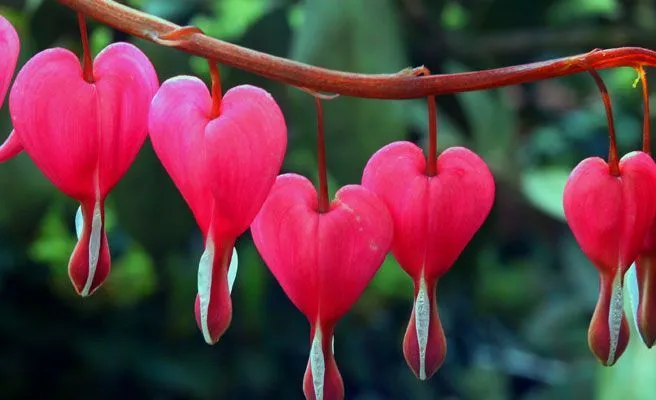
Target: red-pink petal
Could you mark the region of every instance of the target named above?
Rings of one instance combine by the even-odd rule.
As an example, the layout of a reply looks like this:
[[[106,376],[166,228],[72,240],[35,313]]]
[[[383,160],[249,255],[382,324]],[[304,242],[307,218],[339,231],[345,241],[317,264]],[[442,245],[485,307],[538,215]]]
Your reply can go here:
[[[206,179],[215,201],[214,215],[215,239],[235,237],[242,234],[249,226],[262,206],[281,168],[287,143],[287,130],[283,114],[272,96],[264,90],[248,85],[241,85],[228,90],[223,97],[220,110],[221,115],[209,123],[205,131],[205,145],[207,166]]]
[[[20,50],[20,43],[18,34],[12,24],[0,14],[0,108],[2,105],[7,91],[14,73]]]
[[[255,244],[263,258],[289,298],[306,316],[311,322],[319,320],[327,326],[333,325],[355,302],[380,266],[390,246],[393,233],[392,221],[384,204],[372,193],[359,185],[348,185],[339,190],[327,213],[319,213],[317,207],[317,194],[311,182],[304,177],[294,174],[286,174],[278,177],[268,198],[252,225],[251,230]]]
[[[23,149],[23,147],[17,134],[13,130],[2,145],[0,145],[0,163],[5,162],[19,154]]]
[[[425,157],[421,148],[409,142],[395,142],[384,147],[374,154],[367,164],[363,174],[363,185],[378,195],[387,205],[393,218],[395,231],[392,251],[401,266],[417,281],[422,274],[429,281],[438,278],[449,269],[488,216],[493,204],[495,189],[493,177],[482,159],[470,150],[460,147],[449,148],[440,155],[437,162],[437,175],[431,178],[426,175]]]
[[[205,145],[204,141],[205,129],[210,120],[211,98],[208,89],[200,79],[188,76],[179,76],[164,82],[152,101],[149,118],[149,127],[151,142],[156,153],[166,170],[192,211],[204,235],[208,234],[213,205],[213,200],[205,174]]]
[[[94,84],[84,81],[79,60],[72,52],[59,48],[45,50],[30,59],[19,73],[10,94],[10,110],[14,126],[23,146],[40,170],[64,193],[79,200],[86,199],[104,198],[125,172],[143,143],[147,134],[147,111],[158,84],[154,69],[145,55],[134,46],[126,43],[114,43],[99,54],[94,63]]]
[[[624,273],[639,254],[656,212],[656,204],[653,200],[656,196],[656,165],[646,153],[634,152],[624,156],[620,162],[621,177],[612,176],[605,161],[596,157],[583,160],[572,172],[565,187],[563,201],[566,219],[579,245],[588,258],[601,270],[613,276],[619,267]]]

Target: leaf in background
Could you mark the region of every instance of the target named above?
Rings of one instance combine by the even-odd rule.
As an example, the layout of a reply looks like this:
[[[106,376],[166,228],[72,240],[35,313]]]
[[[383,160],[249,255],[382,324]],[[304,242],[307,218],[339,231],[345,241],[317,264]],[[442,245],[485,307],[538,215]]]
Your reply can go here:
[[[112,32],[109,27],[101,26],[97,26],[91,33],[89,40],[92,54],[97,54],[112,42]]]
[[[390,253],[385,259],[380,269],[370,283],[372,290],[372,296],[380,296],[390,298],[399,298],[410,302],[412,294],[413,286],[411,278],[405,273],[398,263]]]
[[[203,30],[207,35],[224,40],[233,41],[241,37],[252,24],[263,16],[269,10],[269,2],[266,0],[223,0],[212,2],[212,9],[214,13],[212,16],[200,15],[196,17],[191,21],[191,25],[197,26]]]
[[[521,172],[521,190],[524,195],[531,204],[538,209],[554,218],[565,221],[565,218],[562,201],[565,184],[570,174],[569,170],[561,166],[547,167],[525,170]]]
[[[72,297],[76,296],[69,279],[67,266],[72,251],[76,243],[75,237],[67,226],[63,219],[61,203],[57,202],[51,206],[43,218],[40,225],[36,240],[31,245],[29,249],[29,257],[36,262],[46,264],[49,268],[53,286],[56,292],[65,297]]]
[[[303,22],[294,35],[290,58],[315,65],[341,70],[368,73],[395,73],[408,66],[396,15],[397,11],[392,0],[307,0],[304,4]],[[382,146],[392,141],[402,139],[407,122],[406,104],[399,101],[388,101],[340,97],[334,100],[323,102],[326,128],[328,166],[340,183],[360,181],[361,171],[369,157]],[[313,102],[309,95],[291,87],[290,94],[293,100],[293,114],[290,123],[292,145],[313,149],[315,144],[316,120]]]
[[[590,18],[591,14],[609,18],[613,18],[618,11],[618,5],[616,0],[560,0],[551,6],[547,14],[548,21],[556,24],[561,23],[566,23],[570,21],[582,18]]]
[[[112,304],[122,306],[134,305],[153,292],[157,286],[154,264],[149,254],[145,252],[143,248],[134,242],[123,255],[116,260],[112,260],[112,270],[107,280],[103,286],[105,294],[110,297]]]
[[[516,171],[513,155],[515,147],[515,139],[518,131],[517,126],[517,113],[509,106],[504,90],[489,90],[468,92],[458,94],[458,99],[462,104],[464,114],[471,125],[472,133],[472,149],[485,159],[493,173],[503,178],[511,177]],[[464,72],[468,70],[463,66],[452,62],[446,64],[445,72]]]

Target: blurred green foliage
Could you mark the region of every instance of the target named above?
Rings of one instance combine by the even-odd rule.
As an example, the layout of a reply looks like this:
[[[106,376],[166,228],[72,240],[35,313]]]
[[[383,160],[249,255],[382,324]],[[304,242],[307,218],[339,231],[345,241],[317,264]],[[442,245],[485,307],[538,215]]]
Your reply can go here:
[[[411,308],[412,284],[390,255],[356,307],[337,327],[336,355],[349,399],[499,399],[546,400],[566,398],[651,400],[656,359],[634,336],[629,348],[614,368],[600,368],[587,348],[587,326],[596,300],[597,278],[594,268],[582,255],[564,223],[561,196],[568,173],[583,157],[607,153],[607,129],[602,104],[591,79],[585,74],[516,87],[439,97],[439,148],[465,144],[483,156],[495,173],[498,195],[492,215],[439,286],[438,299],[450,350],[442,370],[429,382],[418,382],[405,365],[400,345]],[[217,346],[206,346],[192,317],[197,265],[203,242],[191,214],[147,143],[107,203],[108,224],[113,266],[109,280],[91,299],[78,299],[68,281],[66,266],[75,241],[75,204],[52,187],[24,154],[0,167],[0,343],[0,398],[53,398],[260,399],[301,399],[301,383],[309,348],[309,326],[284,295],[264,265],[247,233],[237,243],[241,267],[233,293],[233,324]],[[603,47],[632,45],[655,47],[654,2],[619,0],[442,0],[132,0],[125,3],[183,25],[194,24],[213,36],[268,53],[330,68],[369,73],[388,73],[423,64],[435,73],[469,71],[559,57]],[[394,140],[411,140],[425,145],[427,122],[425,101],[381,101],[341,97],[325,103],[330,190],[359,181],[365,162],[376,149]],[[315,112],[308,94],[242,71],[222,67],[224,89],[247,82],[268,89],[280,103],[289,127],[289,146],[284,168],[316,179]],[[16,25],[22,41],[20,64],[46,47],[61,46],[80,52],[74,13],[50,0],[0,0],[0,12]],[[148,53],[162,81],[177,74],[193,74],[209,81],[205,60],[136,39],[94,22],[90,25],[92,49],[95,53],[112,41],[131,40]],[[640,147],[641,91],[633,88],[633,69],[602,71],[611,92],[622,153]],[[0,111],[0,130],[11,130],[6,104]]]

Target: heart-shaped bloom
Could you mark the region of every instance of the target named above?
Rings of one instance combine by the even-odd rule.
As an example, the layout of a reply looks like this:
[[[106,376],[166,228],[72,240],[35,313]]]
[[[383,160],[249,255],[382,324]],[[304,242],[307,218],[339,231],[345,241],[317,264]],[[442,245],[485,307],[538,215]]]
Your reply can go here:
[[[12,24],[2,16],[0,14],[0,107],[2,106],[5,96],[10,84],[16,65],[20,49],[20,43],[18,35]],[[0,162],[4,162],[18,154],[23,149],[15,134],[12,132],[5,143],[0,148]]]
[[[415,299],[411,317],[404,337],[403,350],[407,362],[417,377],[423,380],[433,375],[443,362],[446,352],[446,341],[438,314],[435,295],[438,279],[451,267],[490,213],[494,201],[495,187],[493,177],[483,160],[470,150],[460,147],[448,148],[437,158],[437,175],[429,177],[426,173],[426,160],[421,148],[412,143],[403,141],[389,144],[374,154],[365,167],[362,181],[364,186],[378,195],[386,203],[394,222],[394,237],[392,252],[399,264],[413,278]]]
[[[608,164],[601,158],[593,157],[583,160],[572,172],[565,187],[563,203],[567,222],[584,254],[591,260],[600,273],[600,294],[588,331],[589,347],[603,365],[613,365],[625,350],[629,339],[629,329],[623,310],[623,277],[629,267],[639,254],[656,213],[656,165],[645,152],[633,152],[624,156],[619,163],[619,176],[612,175]]]
[[[18,75],[10,93],[9,101],[11,117],[18,140],[42,173],[64,193],[80,202],[83,219],[82,234],[69,261],[69,275],[77,292],[83,296],[90,295],[103,283],[110,271],[110,257],[104,226],[104,201],[110,191],[129,168],[147,136],[147,122],[149,105],[158,87],[156,72],[147,57],[133,45],[126,43],[115,43],[105,48],[96,58],[93,64],[93,83],[85,81],[79,60],[71,51],[60,48],[49,49],[39,53],[27,62]]]
[[[358,185],[348,185],[338,191],[327,212],[320,214],[317,193],[311,182],[301,175],[285,174],[278,177],[268,198],[251,227],[254,243],[265,262],[291,301],[306,317],[311,325],[311,342],[310,355],[304,379],[304,392],[307,399],[338,399],[344,396],[343,383],[334,359],[332,344],[334,328],[338,320],[352,307],[381,265],[390,246],[393,235],[393,224],[384,203],[368,190]]]
[[[205,251],[201,257],[198,273],[198,292],[195,308],[197,322],[207,344],[216,343],[230,324],[232,311],[228,273],[236,274],[236,262],[233,258],[235,241],[249,226],[264,202],[282,165],[287,141],[287,132],[283,114],[272,96],[262,89],[248,85],[238,86],[227,91],[221,101],[218,118],[211,118],[212,98],[205,84],[196,77],[180,76],[165,81],[152,102],[150,113],[150,134],[155,152],[192,211],[205,239]]]

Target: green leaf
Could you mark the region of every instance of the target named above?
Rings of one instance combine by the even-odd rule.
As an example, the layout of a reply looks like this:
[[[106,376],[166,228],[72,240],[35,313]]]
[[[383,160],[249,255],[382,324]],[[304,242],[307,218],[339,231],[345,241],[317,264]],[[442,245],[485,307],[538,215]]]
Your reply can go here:
[[[550,9],[547,16],[549,21],[556,23],[564,23],[579,18],[589,18],[593,15],[612,17],[618,12],[618,5],[616,0],[561,0],[554,5]]]
[[[530,203],[538,209],[556,219],[565,220],[562,200],[565,185],[571,171],[562,167],[545,167],[522,171],[521,182],[521,191]]]
[[[113,260],[112,270],[107,280],[103,286],[105,293],[112,299],[112,303],[119,305],[126,306],[135,304],[145,297],[151,294],[156,289],[156,276],[154,264],[149,254],[145,252],[143,248],[134,242],[125,253],[118,260]]]
[[[471,123],[473,143],[471,148],[485,159],[493,172],[504,176],[508,176],[516,171],[514,160],[512,156],[517,132],[517,119],[516,112],[509,106],[506,92],[502,90],[490,90],[486,91],[475,91],[458,94],[458,99],[461,103],[467,120]],[[456,63],[447,63],[446,70],[451,73],[468,71],[464,66]]]
[[[395,73],[408,66],[393,0],[307,0],[304,4],[302,23],[295,33],[291,53],[293,59],[328,68],[366,73]],[[339,182],[358,182],[363,167],[368,159],[377,149],[394,140],[402,139],[407,122],[406,103],[398,101],[386,101],[340,97],[334,100],[324,102],[325,127],[327,140],[327,152],[329,168]],[[316,116],[311,96],[292,87],[290,95],[295,111],[290,130],[295,146],[314,150],[316,133]],[[366,14],[371,16],[374,9],[376,18],[363,18]]]

